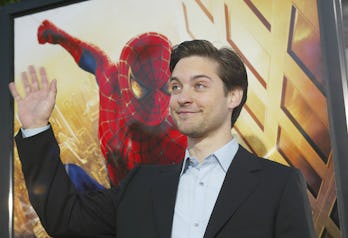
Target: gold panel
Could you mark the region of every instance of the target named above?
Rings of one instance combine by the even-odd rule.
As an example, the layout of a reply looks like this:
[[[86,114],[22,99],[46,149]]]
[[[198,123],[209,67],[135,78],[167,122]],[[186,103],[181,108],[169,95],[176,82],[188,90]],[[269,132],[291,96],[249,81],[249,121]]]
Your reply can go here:
[[[265,26],[268,30],[271,30],[271,26],[270,21],[272,21],[272,1],[264,0],[244,0],[245,2],[259,19]]]
[[[307,187],[314,197],[317,197],[322,181],[320,177],[316,171],[312,167],[308,162],[308,156],[304,153],[302,149],[297,146],[296,138],[292,138],[286,131],[279,127],[279,133],[277,145],[278,145],[278,149],[280,153],[283,157],[290,165],[300,169],[302,172],[307,182]]]
[[[283,86],[283,90],[281,106],[284,112],[293,123],[308,141],[312,146],[314,150],[318,153],[322,160],[326,163],[331,149],[330,142],[329,130],[327,126],[327,120],[323,123],[317,115],[312,109],[314,107],[318,107],[318,104],[313,103],[309,104],[306,102],[309,100],[305,100],[306,94],[301,94],[301,92],[297,90],[292,81],[291,81],[284,77]],[[325,105],[320,105],[321,108],[326,107],[326,103]]]
[[[320,43],[320,37],[319,33],[313,26],[309,20],[294,7],[292,7],[291,22],[290,26],[289,45],[289,53],[302,69],[318,86],[322,90],[324,90],[325,83],[323,77],[323,72],[322,57]]]

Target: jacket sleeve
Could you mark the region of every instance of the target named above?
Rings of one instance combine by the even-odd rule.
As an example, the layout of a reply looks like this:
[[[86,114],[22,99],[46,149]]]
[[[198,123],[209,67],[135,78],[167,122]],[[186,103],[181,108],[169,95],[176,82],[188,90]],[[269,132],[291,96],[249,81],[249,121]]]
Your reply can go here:
[[[289,176],[282,193],[280,202],[279,203],[278,210],[276,218],[275,235],[276,238],[314,238],[316,237],[314,229],[311,211],[311,207],[308,199],[305,180],[301,172],[297,169],[293,169]]]
[[[120,188],[102,190],[79,194],[70,180],[60,159],[60,150],[57,142],[54,136],[52,128],[37,135],[23,139],[21,132],[16,135],[15,139],[29,197],[31,203],[38,215],[44,227],[49,235],[56,237],[115,237],[116,230],[115,226],[116,222],[116,209],[120,194]]]

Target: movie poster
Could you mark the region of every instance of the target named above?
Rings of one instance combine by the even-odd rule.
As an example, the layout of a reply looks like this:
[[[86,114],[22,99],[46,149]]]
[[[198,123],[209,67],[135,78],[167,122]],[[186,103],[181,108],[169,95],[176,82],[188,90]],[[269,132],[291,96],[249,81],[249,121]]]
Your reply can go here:
[[[132,167],[144,163],[179,163],[184,155],[186,140],[173,126],[168,112],[169,94],[166,82],[170,75],[167,67],[172,46],[185,40],[198,39],[207,39],[219,47],[225,46],[232,47],[241,57],[247,66],[249,85],[248,100],[235,127],[232,132],[243,146],[260,156],[301,169],[307,181],[308,194],[312,207],[316,233],[330,237],[339,237],[339,229],[327,113],[325,82],[323,75],[316,1],[263,1],[241,0],[234,1],[170,0],[125,1],[117,0],[91,0],[15,18],[15,81],[19,82],[24,77],[31,77],[27,67],[33,67],[37,72],[41,69],[45,70],[49,79],[56,79],[58,87],[57,103],[50,121],[61,147],[61,158],[69,174],[76,175],[73,182],[83,190],[117,185]],[[17,153],[15,153],[14,223],[15,237],[48,237],[29,203]],[[15,120],[15,133],[20,129],[19,121]]]

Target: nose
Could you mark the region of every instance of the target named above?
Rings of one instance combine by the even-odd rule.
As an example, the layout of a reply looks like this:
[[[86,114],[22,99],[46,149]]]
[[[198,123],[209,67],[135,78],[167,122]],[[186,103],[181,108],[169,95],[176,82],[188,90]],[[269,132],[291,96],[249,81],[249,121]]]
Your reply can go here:
[[[182,89],[180,93],[177,96],[176,94],[177,98],[177,102],[181,105],[189,104],[192,103],[192,92],[190,90],[183,88],[185,89]]]

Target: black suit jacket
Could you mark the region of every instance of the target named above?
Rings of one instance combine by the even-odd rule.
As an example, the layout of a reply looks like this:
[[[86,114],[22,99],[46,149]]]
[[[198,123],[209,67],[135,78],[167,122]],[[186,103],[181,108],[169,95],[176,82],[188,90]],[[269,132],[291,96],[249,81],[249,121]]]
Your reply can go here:
[[[50,235],[56,237],[80,237],[157,238],[169,238],[171,234],[176,195],[181,165],[159,166],[140,166],[132,171],[119,187],[81,194],[77,193],[68,176],[60,160],[59,147],[51,129],[35,136],[23,139],[20,132],[16,137],[16,142],[31,203],[38,214],[43,225]],[[227,237],[244,238],[308,238],[315,237],[313,227],[311,214],[303,177],[297,169],[284,166],[274,162],[256,157],[248,152],[240,146],[236,155],[228,171],[209,221],[204,238],[223,238]]]

